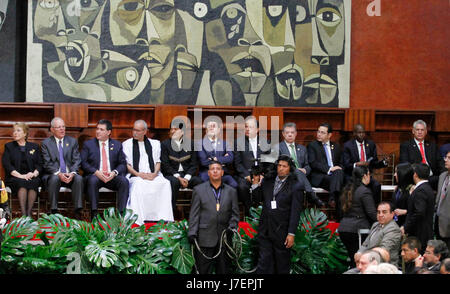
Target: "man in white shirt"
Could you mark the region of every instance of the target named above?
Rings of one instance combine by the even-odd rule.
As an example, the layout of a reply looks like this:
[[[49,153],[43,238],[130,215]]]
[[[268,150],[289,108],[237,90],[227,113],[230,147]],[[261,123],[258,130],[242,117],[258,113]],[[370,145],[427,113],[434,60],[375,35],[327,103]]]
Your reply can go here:
[[[81,212],[83,205],[83,179],[79,172],[81,161],[78,142],[76,139],[65,134],[66,129],[64,120],[58,117],[54,117],[51,122],[51,126],[50,130],[53,136],[47,138],[42,142],[41,147],[43,162],[43,166],[44,174],[42,178],[45,187],[48,192],[50,203],[51,213],[58,213],[58,201],[59,191],[61,186],[70,187],[72,191],[72,200],[74,205],[75,219],[81,219]]]
[[[170,183],[160,172],[161,161],[160,160],[161,149],[159,140],[148,139],[146,135],[148,128],[147,123],[143,120],[138,120],[134,123],[133,130],[133,137],[123,142],[123,150],[126,157],[128,173],[126,177],[130,180],[130,190],[127,205],[127,209],[132,209],[134,213],[138,215],[137,224],[142,225],[146,221],[174,221],[171,201],[172,195]]]

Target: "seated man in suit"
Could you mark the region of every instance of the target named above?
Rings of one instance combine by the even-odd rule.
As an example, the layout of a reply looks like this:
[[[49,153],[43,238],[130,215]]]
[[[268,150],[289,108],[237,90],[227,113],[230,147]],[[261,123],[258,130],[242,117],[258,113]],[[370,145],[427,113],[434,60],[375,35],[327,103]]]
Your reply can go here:
[[[176,200],[178,197],[180,188],[189,188],[191,189],[202,182],[200,178],[196,176],[198,165],[196,153],[194,150],[193,145],[184,140],[183,135],[184,137],[183,125],[174,123],[171,127],[169,135],[171,137],[161,143],[161,169],[164,177],[170,181],[172,193],[172,208],[174,212],[176,208]]]
[[[76,219],[81,219],[81,212],[83,204],[83,177],[78,173],[81,165],[81,160],[78,143],[75,138],[65,135],[65,121],[58,117],[54,117],[51,122],[51,126],[50,130],[53,135],[42,142],[41,147],[43,162],[43,174],[42,179],[48,193],[51,209],[51,213],[58,213],[58,199],[59,191],[61,186],[70,187],[72,191],[72,199],[74,206]]]
[[[400,163],[407,162],[412,164],[421,162],[429,165],[430,169],[429,182],[432,188],[436,191],[440,174],[445,171],[443,157],[440,156],[438,148],[434,142],[426,141],[425,138],[427,134],[427,125],[423,120],[418,120],[413,123],[413,127],[412,131],[414,138],[402,143],[400,146]]]
[[[205,121],[206,134],[202,141],[196,142],[196,147],[198,158],[200,165],[199,176],[202,180],[204,182],[208,181],[208,173],[209,163],[213,161],[219,162],[223,165],[224,175],[222,178],[223,182],[231,186],[236,189],[237,187],[237,183],[233,177],[229,173],[229,167],[233,162],[234,156],[232,150],[228,150],[226,141],[220,139],[221,127],[218,121],[211,120],[206,122]]]
[[[401,255],[404,265],[403,274],[416,274],[419,269],[420,260],[423,259],[422,255],[420,254],[422,246],[420,240],[414,236],[409,236],[402,241],[401,246]]]
[[[428,240],[433,239],[433,219],[435,203],[435,195],[428,181],[429,173],[430,169],[428,165],[423,163],[412,164],[414,172],[413,177],[415,187],[408,200],[408,208],[405,223],[401,228],[402,234],[406,234],[409,236],[415,236],[420,240],[421,244],[427,244]]]
[[[343,163],[346,181],[351,179],[353,168],[357,166],[367,166],[372,174],[372,170],[382,168],[387,166],[386,159],[379,161],[377,154],[376,146],[374,142],[365,138],[366,134],[364,128],[361,124],[355,124],[353,133],[354,139],[348,141],[344,144],[343,159]],[[374,198],[375,204],[379,203],[381,199],[381,184],[372,177],[369,186],[372,191]]]
[[[278,148],[280,156],[283,154],[291,157],[294,163],[296,168],[294,172],[297,178],[298,182],[303,184],[307,196],[310,201],[320,207],[325,204],[318,198],[313,190],[311,185],[307,177],[311,173],[311,168],[308,161],[308,156],[306,147],[300,144],[296,144],[295,141],[297,134],[297,128],[295,123],[291,122],[288,122],[283,125],[282,134],[284,140],[280,142]]]
[[[209,180],[196,186],[193,191],[191,208],[189,218],[189,223],[188,238],[192,244],[197,240],[201,251],[195,250],[195,256],[197,268],[200,274],[210,274],[214,262],[217,264],[216,269],[216,274],[226,274],[230,273],[230,266],[231,262],[226,252],[226,246],[220,243],[223,231],[228,229],[237,230],[239,219],[239,210],[236,190],[222,181],[223,171],[221,163],[212,161],[209,166],[208,175]],[[210,258],[218,254],[220,248],[222,250],[215,260],[207,259],[203,254]],[[231,239],[226,242],[230,243]]]
[[[338,217],[340,213],[339,195],[344,182],[344,175],[341,160],[341,153],[339,144],[330,141],[332,134],[332,126],[327,123],[321,123],[316,134],[316,140],[307,145],[308,157],[311,168],[311,184],[315,187],[320,187],[328,191],[329,191],[329,206],[337,208]]]
[[[134,123],[133,130],[133,137],[123,142],[123,149],[126,157],[128,173],[127,175],[130,185],[129,200],[128,198],[127,208],[133,210],[134,213],[138,215],[137,224],[142,225],[146,221],[173,221],[172,199],[172,193],[170,183],[167,179],[165,179],[160,171],[161,162],[160,159],[161,149],[159,140],[149,139],[146,135],[148,129],[147,124],[144,120],[138,120]]]
[[[304,190],[302,186],[296,179],[294,172],[296,168],[290,156],[281,154],[276,162],[276,175],[272,176],[267,176],[262,180],[257,176],[253,177],[252,190],[253,188],[254,201],[261,202],[263,207],[260,219],[258,233],[259,255],[257,269],[257,273],[262,274],[288,274],[290,270],[291,248],[294,244],[294,240],[298,225],[301,211],[302,211]]]
[[[379,202],[377,209],[377,221],[372,226],[368,235],[363,243],[354,257],[356,263],[358,263],[361,255],[364,251],[378,247],[386,249],[389,253],[390,261],[393,265],[398,266],[399,260],[399,255],[401,240],[401,231],[394,219],[394,208],[392,202]]]
[[[86,181],[87,194],[91,203],[91,219],[94,219],[98,213],[98,208],[99,188],[105,187],[111,190],[116,190],[118,199],[118,209],[120,213],[123,213],[126,207],[129,193],[129,183],[125,176],[127,169],[127,164],[121,142],[110,138],[112,130],[112,124],[109,120],[103,119],[97,123],[96,134],[96,138],[86,141],[83,146],[81,153],[82,167]]]
[[[252,116],[246,118],[245,123],[245,136],[236,139],[234,158],[234,164],[237,175],[236,178],[238,185],[237,189],[239,200],[243,202],[245,209],[245,215],[249,215],[249,210],[252,204],[250,192],[251,184],[251,174],[250,174],[252,167],[261,165],[260,159],[262,154],[270,153],[270,147],[268,144],[268,150],[264,152],[261,148],[262,139],[258,136],[259,130],[259,124],[256,118]]]

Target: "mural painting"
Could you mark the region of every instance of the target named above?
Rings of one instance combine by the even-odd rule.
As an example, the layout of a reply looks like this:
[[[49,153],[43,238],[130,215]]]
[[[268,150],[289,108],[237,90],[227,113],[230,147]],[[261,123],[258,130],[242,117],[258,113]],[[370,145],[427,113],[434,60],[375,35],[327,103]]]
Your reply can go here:
[[[27,101],[60,102],[106,102],[111,103],[262,106],[349,107],[350,47],[350,0],[29,0],[29,34],[27,68]]]

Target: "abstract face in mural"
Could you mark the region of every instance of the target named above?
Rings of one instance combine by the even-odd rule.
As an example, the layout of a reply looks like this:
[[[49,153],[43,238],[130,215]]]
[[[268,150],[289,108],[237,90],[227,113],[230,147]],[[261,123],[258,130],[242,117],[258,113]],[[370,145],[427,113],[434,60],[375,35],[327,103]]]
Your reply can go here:
[[[183,89],[188,89],[192,87],[198,67],[198,58],[188,52],[187,34],[184,21],[188,15],[178,10],[173,0],[111,0],[110,28],[112,43],[119,50],[147,67],[150,74],[150,82],[152,90],[160,89],[169,78],[175,68],[177,72],[177,87]],[[133,50],[129,50],[128,46],[132,46]]]
[[[2,27],[2,26],[5,21],[6,17],[6,13],[8,4],[8,0],[0,0],[0,31]]]
[[[301,67],[294,63],[295,42],[293,32],[293,18],[296,12],[292,4],[296,1],[286,0],[263,0],[262,26],[263,28],[264,39],[270,48],[272,56],[273,71],[275,76],[276,93],[280,100],[287,103],[301,99],[303,79],[303,71]]]
[[[245,96],[247,105],[256,105],[256,96],[262,89],[270,72],[271,66],[271,61],[269,48],[263,44],[262,40],[255,32],[251,24],[247,15],[246,4],[244,0],[211,0],[206,2],[198,1],[194,3],[194,13],[196,13],[197,17],[205,21],[206,43],[208,50],[218,54],[225,64],[228,73],[239,85]]]
[[[337,66],[344,63],[344,58],[345,26],[343,0],[299,0],[296,6],[295,44],[296,48],[295,55],[295,63],[299,65],[304,71],[304,85],[303,96],[308,104],[326,104],[334,100],[338,96]]]

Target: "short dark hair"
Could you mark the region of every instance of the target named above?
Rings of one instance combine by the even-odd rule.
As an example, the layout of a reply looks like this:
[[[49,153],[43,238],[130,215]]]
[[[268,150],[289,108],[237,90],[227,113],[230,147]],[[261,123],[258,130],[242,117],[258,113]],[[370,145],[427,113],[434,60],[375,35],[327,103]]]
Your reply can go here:
[[[428,180],[430,172],[430,168],[427,164],[423,163],[416,163],[412,165],[412,167],[414,171],[420,179],[424,180]]]
[[[401,163],[396,166],[396,169],[398,181],[398,186],[402,192],[406,191],[408,186],[414,184],[413,177],[414,171],[411,164],[408,162],[404,163]]]
[[[434,240],[429,240],[426,245],[434,248],[434,255],[440,254],[440,259],[438,260],[442,260],[445,259],[448,255],[448,250],[447,246],[445,242],[441,240],[436,240],[432,239]]]
[[[211,165],[217,164],[220,165],[221,168],[223,169],[222,165],[223,164],[218,161],[213,160],[211,161],[210,161],[208,165],[208,169],[209,169]]]
[[[391,214],[395,209],[395,208],[394,204],[390,201],[382,201],[377,205],[377,209],[380,205],[389,205],[390,209]]]
[[[97,125],[102,124],[102,125],[106,125],[106,129],[111,131],[113,129],[112,124],[109,120],[105,119],[102,119],[98,121]]]
[[[333,131],[332,127],[330,123],[324,122],[325,123],[321,123],[319,127],[325,127],[327,128],[327,132],[330,133],[334,132]]]
[[[408,236],[401,244],[402,246],[406,244],[411,250],[416,249],[420,252],[422,247],[420,240],[416,237],[412,236]]]
[[[279,156],[275,164],[277,166],[280,160],[281,161],[285,161],[289,164],[291,173],[295,171],[296,167],[295,168],[295,164],[290,156],[283,154]]]

